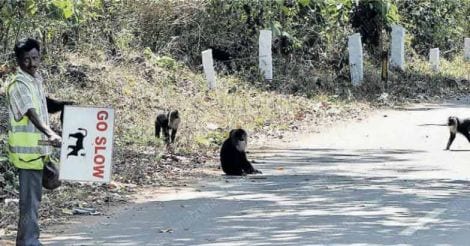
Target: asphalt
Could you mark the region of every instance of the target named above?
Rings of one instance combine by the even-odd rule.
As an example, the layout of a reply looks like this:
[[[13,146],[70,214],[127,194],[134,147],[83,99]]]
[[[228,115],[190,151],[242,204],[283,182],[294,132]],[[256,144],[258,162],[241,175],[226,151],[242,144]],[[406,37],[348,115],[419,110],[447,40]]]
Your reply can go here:
[[[163,194],[152,201],[140,202],[108,218],[103,216],[90,223],[78,224],[58,232],[46,232],[42,234],[42,242],[46,245],[281,245],[289,246],[300,245],[470,245],[470,145],[461,135],[457,137],[450,151],[444,151],[448,136],[448,127],[433,125],[445,123],[448,116],[470,117],[469,99],[442,104],[418,105],[408,108],[380,111],[361,121],[342,122],[318,134],[301,136],[293,143],[259,147],[250,150],[250,158],[256,160],[255,167],[263,171],[262,175],[235,178],[221,176],[215,179],[202,181],[193,188]]]

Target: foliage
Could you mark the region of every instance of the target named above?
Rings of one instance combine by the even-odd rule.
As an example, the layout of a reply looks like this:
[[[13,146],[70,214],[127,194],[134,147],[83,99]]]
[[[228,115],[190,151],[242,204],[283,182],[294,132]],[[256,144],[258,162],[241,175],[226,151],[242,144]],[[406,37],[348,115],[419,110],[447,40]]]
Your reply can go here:
[[[273,33],[273,46],[275,70],[282,71],[271,84],[265,84],[271,89],[286,90],[287,93],[293,93],[289,86],[284,88],[278,87],[290,78],[301,81],[305,84],[313,85],[313,90],[319,90],[315,87],[318,74],[314,74],[315,70],[332,67],[339,70],[344,67],[347,35],[351,32],[348,24],[349,12],[352,4],[349,0],[337,1],[253,1],[248,0],[232,1],[210,0],[206,1],[202,4],[189,1],[180,2],[164,0],[159,2],[149,1],[136,2],[133,6],[135,11],[142,14],[138,16],[141,29],[141,41],[143,45],[151,47],[153,51],[159,54],[170,54],[177,59],[195,67],[199,66],[201,62],[200,54],[204,49],[212,48],[214,52],[222,53],[226,56],[221,58],[215,56],[217,68],[227,68],[229,73],[237,73],[256,84],[259,80],[257,66],[258,33],[262,29],[271,29]],[[219,61],[228,58],[228,62]]]
[[[1,62],[7,59],[14,41],[26,35],[40,38],[46,51],[52,52],[48,59],[65,48],[75,50],[105,50],[105,59],[113,59],[136,48],[143,49],[147,46],[158,57],[168,57],[197,69],[201,62],[201,52],[209,48],[224,54],[222,58],[215,57],[217,69],[230,73],[236,73],[256,84],[288,93],[298,93],[306,95],[320,91],[342,89],[350,76],[347,66],[347,37],[354,29],[362,33],[363,42],[373,47],[368,51],[374,51],[379,43],[387,46],[388,36],[380,37],[381,29],[390,30],[390,24],[395,23],[403,24],[411,35],[411,48],[421,55],[426,55],[429,47],[439,47],[445,51],[443,55],[452,55],[462,48],[462,38],[469,35],[470,26],[470,0],[419,1],[377,0],[280,0],[270,1],[232,0],[228,1],[218,0],[177,1],[167,0],[117,1],[85,0],[81,1],[67,0],[18,1],[2,0],[0,4],[0,38]],[[260,80],[257,65],[258,32],[262,29],[273,30],[273,56],[276,75],[272,83],[266,84]],[[371,59],[379,59],[377,52],[371,52]]]
[[[114,176],[117,181],[138,184],[161,184],[176,177],[188,175],[190,170],[214,154],[231,128],[243,126],[256,139],[256,133],[262,132],[271,138],[282,137],[281,130],[298,130],[298,121],[305,120],[311,125],[322,122],[332,122],[350,114],[358,114],[358,104],[349,100],[365,97],[373,100],[381,90],[373,59],[365,60],[366,83],[361,87],[352,89],[348,78],[347,37],[357,28],[370,31],[371,43],[377,41],[378,23],[384,24],[386,29],[391,23],[402,23],[411,37],[411,53],[427,55],[427,48],[434,47],[455,51],[461,49],[463,37],[469,35],[469,0],[418,1],[326,0],[181,0],[106,1],[102,0],[0,0],[0,64],[5,63],[16,40],[28,36],[39,38],[43,44],[44,64],[43,69],[50,95],[66,100],[72,100],[84,105],[110,105],[116,109],[115,154]],[[391,72],[391,96],[413,98],[442,93],[467,93],[470,86],[461,77],[468,76],[463,59],[442,60],[443,73],[434,74],[420,57],[413,57],[406,73]],[[184,119],[172,155],[165,156],[162,142],[153,137],[152,122],[158,110],[178,108]],[[258,69],[258,36],[261,29],[273,30],[273,52],[275,76],[274,81],[262,81]],[[207,91],[205,82],[200,72],[201,51],[209,48],[225,57],[216,57],[218,89],[214,91]],[[13,197],[16,189],[16,176],[3,159],[4,153],[0,153],[0,188]],[[86,192],[90,187],[79,188],[68,185],[63,189],[71,192],[52,199],[57,203],[45,208],[62,209],[70,196],[85,196],[89,202],[95,202]],[[355,20],[363,11],[375,16],[375,23]],[[81,79],[73,76],[73,72],[87,74]],[[5,68],[0,66],[0,79]],[[347,97],[347,105],[340,100]],[[85,194],[76,194],[79,189]],[[366,58],[374,55],[366,53]]]
[[[390,30],[391,24],[398,22],[399,18],[396,5],[389,0],[363,0],[356,4],[352,12],[351,24],[361,35],[363,42],[373,47],[378,47],[383,41],[382,33],[384,29]]]
[[[428,0],[426,1],[397,1],[397,5],[401,16],[402,23],[405,27],[411,36],[411,48],[421,55],[427,56],[430,48],[434,48],[438,47],[442,50],[444,50],[444,54],[454,55],[458,54],[458,50],[463,49],[463,37],[470,37],[470,0],[454,0],[432,1]]]
[[[2,0],[0,4],[0,50],[4,53],[9,53],[14,43],[22,37],[33,37],[41,41],[45,51],[53,51],[65,46],[75,46],[80,42],[89,42],[109,39],[109,35],[102,35],[109,32],[109,21],[120,6],[120,2],[112,2],[97,0],[83,0],[79,1],[71,0],[44,0],[38,1],[28,0],[24,1]],[[95,29],[99,30],[100,34],[96,35]],[[97,46],[101,42],[95,42]],[[81,36],[86,37],[81,40]]]

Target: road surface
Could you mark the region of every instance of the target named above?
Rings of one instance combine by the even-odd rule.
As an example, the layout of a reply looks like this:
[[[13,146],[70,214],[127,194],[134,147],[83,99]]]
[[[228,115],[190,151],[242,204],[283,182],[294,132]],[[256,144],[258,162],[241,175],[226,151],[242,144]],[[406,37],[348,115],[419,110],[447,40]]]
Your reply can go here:
[[[199,183],[197,188],[162,194],[155,200],[139,203],[108,218],[100,217],[93,223],[75,225],[60,232],[46,232],[42,234],[42,242],[46,245],[281,245],[289,246],[314,245],[470,245],[470,145],[461,135],[457,137],[450,151],[443,151],[448,137],[448,127],[429,125],[445,123],[449,115],[470,116],[469,100],[465,99],[458,102],[438,105],[421,105],[399,110],[380,111],[361,121],[343,122],[321,133],[302,137],[289,144],[251,149],[250,158],[256,160],[255,166],[263,171],[263,175],[237,178],[221,177]]]

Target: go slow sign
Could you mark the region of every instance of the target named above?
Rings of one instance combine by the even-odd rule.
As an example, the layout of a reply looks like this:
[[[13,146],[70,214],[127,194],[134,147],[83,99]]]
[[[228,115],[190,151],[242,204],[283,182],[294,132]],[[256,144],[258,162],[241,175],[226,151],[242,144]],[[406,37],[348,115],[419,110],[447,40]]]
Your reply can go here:
[[[99,182],[109,183],[111,179],[112,163],[113,138],[114,120],[114,110],[109,108],[72,106],[65,106],[63,127],[59,178],[62,180]]]

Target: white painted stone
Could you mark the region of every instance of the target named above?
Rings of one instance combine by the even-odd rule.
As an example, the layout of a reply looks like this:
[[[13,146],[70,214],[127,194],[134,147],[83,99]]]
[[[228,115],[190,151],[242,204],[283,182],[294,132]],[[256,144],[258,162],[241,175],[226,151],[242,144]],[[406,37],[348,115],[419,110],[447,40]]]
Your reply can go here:
[[[465,60],[470,61],[470,38],[465,38],[464,41],[464,56]]]
[[[264,74],[264,78],[267,80],[272,80],[273,78],[272,57],[272,32],[269,30],[262,30],[260,31],[259,42],[259,67],[260,71]]]
[[[350,67],[351,79],[353,85],[356,86],[360,85],[363,80],[363,51],[362,46],[361,37],[359,33],[358,33],[351,35],[348,39],[349,62]]]
[[[210,49],[209,49],[202,52],[202,57],[204,72],[208,83],[208,87],[210,90],[215,89],[216,85],[216,76],[213,64],[212,50]]]
[[[440,55],[439,48],[432,48],[434,49],[430,49],[429,58],[430,63],[431,65],[431,69],[436,72],[439,71],[440,65]]]
[[[391,55],[390,66],[393,67],[403,70],[405,69],[405,50],[404,46],[405,42],[405,30],[402,26],[398,25],[392,25],[392,30],[391,34],[392,38],[391,43]]]

